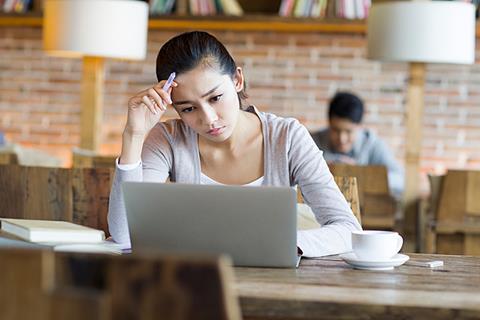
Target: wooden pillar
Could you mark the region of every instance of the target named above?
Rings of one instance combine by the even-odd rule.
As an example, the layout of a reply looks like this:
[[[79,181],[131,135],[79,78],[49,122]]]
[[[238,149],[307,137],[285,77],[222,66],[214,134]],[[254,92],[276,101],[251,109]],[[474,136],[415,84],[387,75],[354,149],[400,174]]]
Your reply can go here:
[[[404,233],[406,241],[405,246],[405,251],[409,252],[418,251],[417,236],[417,230],[418,202],[420,195],[420,191],[419,187],[420,181],[420,156],[422,140],[422,122],[424,103],[425,63],[410,63],[409,68],[410,77],[409,79],[407,96],[406,117],[405,164],[405,188],[403,201],[405,210],[404,223]]]
[[[80,147],[83,149],[99,152],[101,136],[101,127],[103,111],[103,94],[104,72],[104,62],[103,58],[85,56],[83,60],[82,88],[81,91],[81,129],[80,127],[81,138]]]

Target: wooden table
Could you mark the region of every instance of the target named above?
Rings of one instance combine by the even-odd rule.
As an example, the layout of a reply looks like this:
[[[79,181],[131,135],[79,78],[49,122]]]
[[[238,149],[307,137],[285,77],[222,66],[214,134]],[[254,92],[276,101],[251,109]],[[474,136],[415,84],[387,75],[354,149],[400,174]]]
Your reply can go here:
[[[405,264],[390,271],[370,271],[354,269],[337,257],[330,257],[318,259],[304,259],[298,269],[235,268],[237,293],[240,297],[242,312],[245,319],[426,319],[466,319],[480,318],[480,257],[440,255],[409,254],[411,262],[428,259],[444,261],[444,266],[432,269]]]

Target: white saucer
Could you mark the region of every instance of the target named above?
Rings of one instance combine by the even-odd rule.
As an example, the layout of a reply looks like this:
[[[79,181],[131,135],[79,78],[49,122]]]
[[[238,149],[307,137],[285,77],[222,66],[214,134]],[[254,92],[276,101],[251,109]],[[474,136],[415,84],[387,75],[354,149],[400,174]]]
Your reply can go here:
[[[359,259],[355,254],[356,253],[350,252],[352,253],[346,253],[339,256],[344,260],[344,261],[352,266],[357,269],[368,270],[391,270],[395,267],[403,264],[409,260],[409,256],[402,254],[397,254],[393,257],[387,260],[377,261],[368,261]]]

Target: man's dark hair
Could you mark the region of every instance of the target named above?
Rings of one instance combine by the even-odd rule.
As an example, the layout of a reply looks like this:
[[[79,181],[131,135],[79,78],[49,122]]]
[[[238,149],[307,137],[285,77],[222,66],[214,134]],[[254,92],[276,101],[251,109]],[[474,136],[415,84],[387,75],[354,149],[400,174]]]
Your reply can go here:
[[[330,101],[329,106],[329,110],[328,115],[330,119],[334,117],[345,118],[357,124],[361,123],[363,115],[364,109],[364,105],[362,100],[357,96],[353,94],[346,92],[337,92],[334,97]]]

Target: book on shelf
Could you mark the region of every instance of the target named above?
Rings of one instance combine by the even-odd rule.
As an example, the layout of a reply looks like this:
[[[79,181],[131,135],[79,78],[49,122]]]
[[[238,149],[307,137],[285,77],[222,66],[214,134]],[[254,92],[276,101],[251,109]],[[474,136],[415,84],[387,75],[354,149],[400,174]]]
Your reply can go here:
[[[77,252],[100,253],[120,254],[125,251],[122,245],[117,244],[112,241],[105,240],[105,235],[103,231],[64,221],[18,219],[0,218],[1,224],[0,247],[35,248],[49,248],[55,251],[68,252]]]
[[[222,11],[225,15],[240,16],[244,13],[242,8],[238,2],[237,0],[220,0],[219,2],[221,5]]]
[[[150,0],[149,4],[150,8],[150,14],[155,15],[167,14],[171,14],[173,12],[175,4],[175,0]]]
[[[0,6],[2,11],[6,13],[25,13],[31,9],[32,4],[32,0],[0,0]]]
[[[334,17],[346,19],[364,19],[368,16],[368,12],[371,5],[371,0],[282,0],[280,5],[279,14],[281,16],[287,17],[291,16],[296,17],[306,17],[317,18]]]
[[[188,0],[189,11],[190,15],[197,15],[202,16],[223,14],[226,15],[232,15],[239,16],[243,14],[243,10],[237,1],[238,0]],[[177,8],[177,12],[181,15],[180,9],[184,7],[183,3]]]

